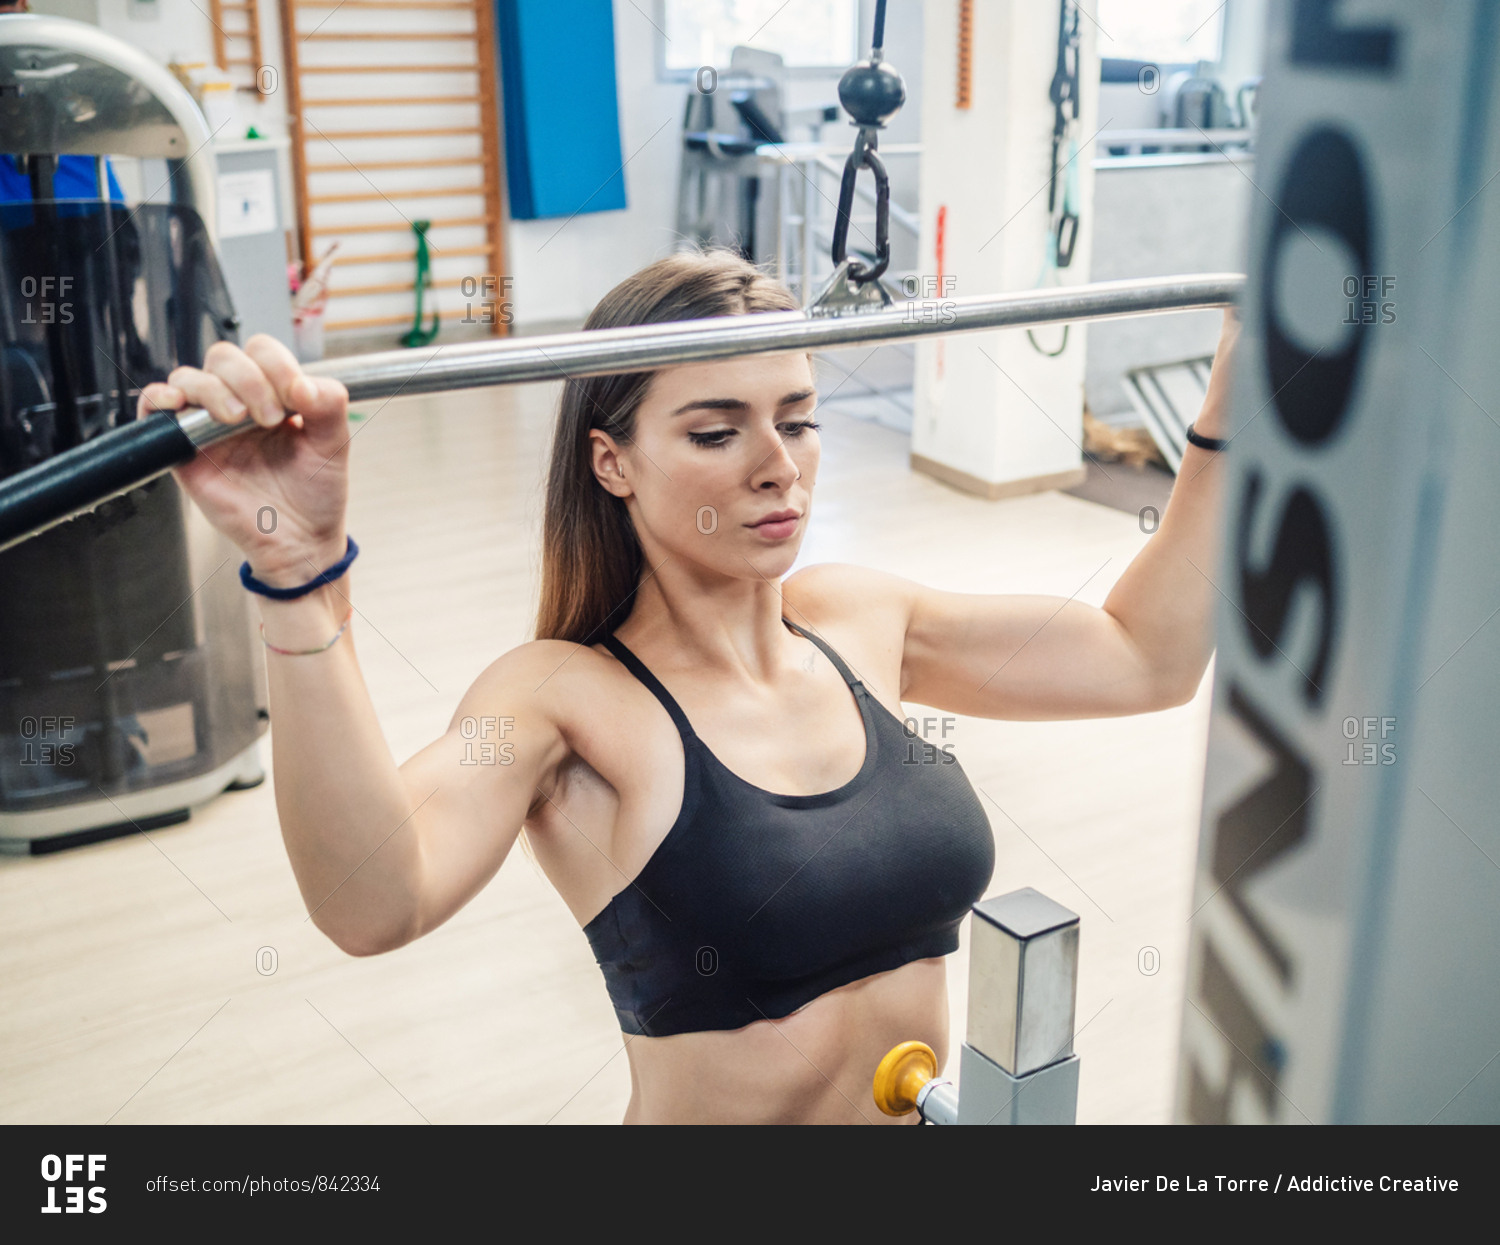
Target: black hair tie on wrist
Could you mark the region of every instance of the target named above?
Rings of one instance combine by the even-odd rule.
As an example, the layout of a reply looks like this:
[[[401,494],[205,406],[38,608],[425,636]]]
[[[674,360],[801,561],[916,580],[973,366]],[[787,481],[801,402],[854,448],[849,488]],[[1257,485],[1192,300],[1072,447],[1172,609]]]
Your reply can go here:
[[[1186,429],[1186,438],[1188,442],[1202,449],[1213,451],[1221,451],[1225,449],[1228,443],[1227,439],[1210,438],[1196,433],[1193,424],[1189,423]]]
[[[276,588],[264,583],[253,576],[247,559],[240,568],[240,577],[243,585],[251,591],[270,598],[280,600],[296,599],[342,576],[358,554],[359,549],[351,536],[347,536],[346,553],[341,560],[304,585],[288,588]]]

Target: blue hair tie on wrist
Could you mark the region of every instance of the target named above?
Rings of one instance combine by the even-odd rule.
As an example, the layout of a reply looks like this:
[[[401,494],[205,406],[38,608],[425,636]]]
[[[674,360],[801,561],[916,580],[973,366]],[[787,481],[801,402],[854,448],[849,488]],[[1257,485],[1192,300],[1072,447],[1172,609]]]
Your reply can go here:
[[[245,588],[260,595],[279,600],[296,599],[342,576],[360,551],[352,536],[347,537],[346,553],[341,560],[304,585],[290,588],[277,588],[266,584],[253,576],[248,560],[242,563],[240,570],[240,579]]]

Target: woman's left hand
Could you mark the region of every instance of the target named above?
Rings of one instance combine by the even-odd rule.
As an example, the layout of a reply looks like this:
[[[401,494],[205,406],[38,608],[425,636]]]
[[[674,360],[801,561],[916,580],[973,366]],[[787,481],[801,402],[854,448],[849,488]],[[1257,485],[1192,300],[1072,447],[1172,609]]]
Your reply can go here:
[[[1242,323],[1234,306],[1225,306],[1220,335],[1211,369],[1210,379],[1203,407],[1194,424],[1195,431],[1206,437],[1222,438],[1226,436],[1227,410]]]

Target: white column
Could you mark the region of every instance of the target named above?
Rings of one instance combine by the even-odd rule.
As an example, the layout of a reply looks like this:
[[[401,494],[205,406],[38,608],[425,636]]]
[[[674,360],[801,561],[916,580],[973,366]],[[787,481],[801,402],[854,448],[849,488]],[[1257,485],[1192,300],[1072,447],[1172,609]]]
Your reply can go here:
[[[1016,0],[984,0],[973,5],[970,109],[955,108],[958,61],[958,0],[929,0],[925,6],[920,271],[933,281],[938,277],[937,226],[940,209],[945,209],[945,242],[941,268],[950,296],[1032,289],[1042,275],[1049,227],[1047,204],[1054,110],[1048,94],[1056,63],[1058,4]],[[1082,412],[1086,330],[1074,324],[1062,355],[1049,359],[1032,346],[1023,329],[976,333],[917,342],[911,463],[914,469],[988,498],[1072,486],[1082,480]],[[1057,275],[1061,285],[1087,282],[1091,250],[1094,135],[1099,124],[1095,0],[1086,0],[1081,24],[1079,153],[1076,158],[1080,228],[1072,264]],[[1039,344],[1050,351],[1061,341],[1061,326],[1035,330]],[[940,291],[934,289],[934,305],[924,313],[941,316]],[[887,49],[898,69],[900,49]]]

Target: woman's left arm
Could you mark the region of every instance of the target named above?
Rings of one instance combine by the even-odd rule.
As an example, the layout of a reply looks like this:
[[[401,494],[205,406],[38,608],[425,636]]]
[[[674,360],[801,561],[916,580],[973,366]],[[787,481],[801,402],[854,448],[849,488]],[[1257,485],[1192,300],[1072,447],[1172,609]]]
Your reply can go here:
[[[1218,519],[1224,470],[1224,451],[1207,450],[1188,442],[1160,528],[1132,562],[1105,600],[1104,609],[1121,621],[1144,658],[1166,686],[1178,689],[1173,702],[1182,704],[1196,693],[1214,649],[1213,623],[1218,595]],[[1233,309],[1226,308],[1204,405],[1193,427],[1197,435],[1226,440],[1229,392],[1240,323]]]
[[[1154,711],[1185,703],[1196,693],[1213,650],[1212,626],[1217,595],[1217,522],[1224,454],[1188,445],[1158,530],[1120,577],[1101,608],[1060,597],[948,593],[910,584],[900,697],[947,710],[991,718],[1048,719],[1114,716]],[[1240,322],[1227,309],[1209,385],[1194,431],[1206,437],[1225,438],[1230,370]]]

